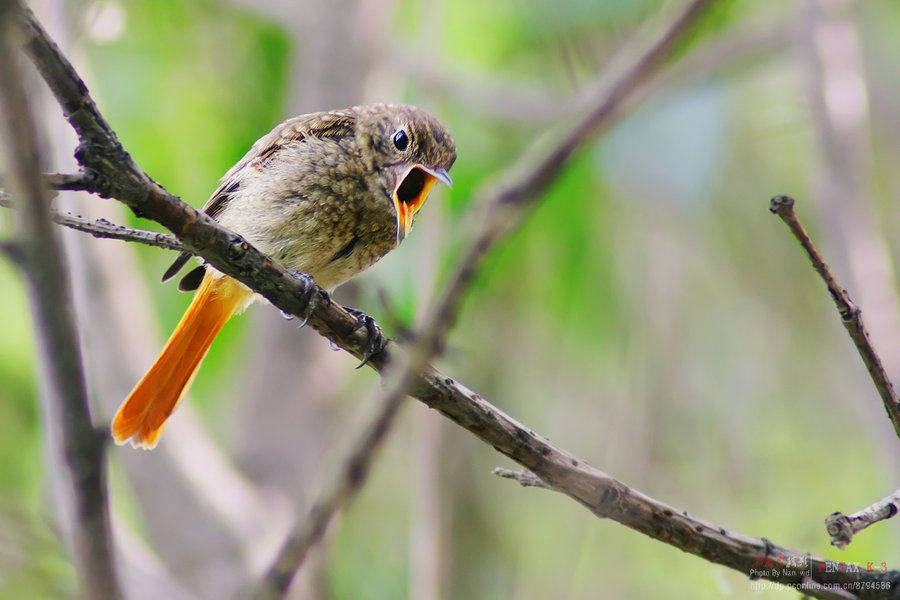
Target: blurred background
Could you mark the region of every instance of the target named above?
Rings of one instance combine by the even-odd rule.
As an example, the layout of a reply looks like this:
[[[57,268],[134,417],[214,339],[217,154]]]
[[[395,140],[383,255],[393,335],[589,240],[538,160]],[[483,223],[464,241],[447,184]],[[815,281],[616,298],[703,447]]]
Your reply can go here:
[[[787,193],[841,282],[859,305],[890,374],[900,377],[900,302],[896,285],[900,136],[896,99],[900,89],[900,4],[886,1],[800,0],[785,2],[722,2],[617,124],[579,154],[524,226],[488,255],[438,366],[535,431],[646,494],[730,529],[834,560],[900,567],[900,523],[888,520],[860,534],[844,552],[830,547],[822,520],[833,511],[853,512],[892,492],[898,483],[897,438],[825,290],[784,225],[767,211],[770,196]],[[453,190],[435,189],[404,245],[338,293],[338,300],[374,315],[392,337],[414,327],[472,232],[478,192],[525,151],[540,152],[583,108],[584,91],[622,71],[671,19],[685,2],[589,0],[260,0],[182,0],[71,2],[43,0],[30,3],[86,81],[100,108],[138,164],[170,191],[201,207],[221,176],[259,136],[290,115],[374,101],[413,102],[440,116],[458,142]],[[240,599],[270,561],[291,523],[303,516],[377,398],[378,376],[262,303],[227,325],[154,453],[113,446],[110,455],[112,509],[122,574],[129,598]],[[500,480],[489,472],[511,462],[414,400],[408,400],[362,494],[343,512],[294,584],[290,598],[308,599],[784,598],[793,591],[752,591],[747,578],[593,516],[566,497]],[[47,465],[30,314],[19,272],[0,263],[0,598],[72,598],[78,583],[59,537]],[[103,425],[154,358],[191,298],[158,281],[174,253],[64,231],[96,424]],[[75,140],[54,102],[45,98],[41,118],[54,171],[72,171]],[[80,214],[152,229],[113,201],[67,193],[58,204]],[[12,217],[0,209],[0,237],[12,234]]]

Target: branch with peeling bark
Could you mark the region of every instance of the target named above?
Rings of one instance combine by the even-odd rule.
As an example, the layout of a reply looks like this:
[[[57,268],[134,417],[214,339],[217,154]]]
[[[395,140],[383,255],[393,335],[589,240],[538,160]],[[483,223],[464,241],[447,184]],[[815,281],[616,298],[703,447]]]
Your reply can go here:
[[[494,211],[453,279],[454,283],[418,337],[410,357],[391,342],[369,362],[372,367],[395,378],[386,397],[385,412],[387,423],[406,391],[524,467],[547,488],[568,495],[597,516],[612,519],[653,538],[755,578],[763,578],[793,586],[805,586],[806,592],[818,597],[835,597],[831,586],[860,592],[858,597],[873,597],[895,589],[900,574],[850,571],[828,561],[727,530],[651,498],[582,461],[514,420],[460,383],[427,365],[456,314],[459,297],[484,253],[530,210],[535,200],[576,149],[609,122],[623,98],[662,63],[679,27],[673,27],[638,63],[640,69],[629,73],[610,89],[609,103],[602,104],[544,157],[534,162],[521,163],[532,170],[512,172],[506,182],[489,194]],[[189,250],[256,290],[285,312],[303,316],[312,305],[309,324],[335,344],[360,358],[368,342],[368,332],[356,327],[356,318],[328,300],[326,294],[303,279],[294,277],[236,235],[164,190],[135,165],[102,117],[76,73],[29,12],[22,21],[25,51],[47,82],[82,142],[76,155],[86,171],[92,192],[122,201],[140,215],[155,220],[173,232]],[[363,478],[373,453],[363,447],[364,463],[348,462],[351,484]],[[692,1],[679,23],[687,23],[711,1]],[[306,527],[311,530],[328,519],[307,521]],[[292,563],[277,574],[291,573],[297,563]],[[380,435],[381,424],[376,420],[372,433]],[[337,506],[346,495],[339,488]]]

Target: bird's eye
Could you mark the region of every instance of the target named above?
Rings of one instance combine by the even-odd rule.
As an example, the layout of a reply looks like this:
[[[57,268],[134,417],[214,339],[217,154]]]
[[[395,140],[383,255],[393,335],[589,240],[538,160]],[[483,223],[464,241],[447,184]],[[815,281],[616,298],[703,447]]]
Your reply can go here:
[[[393,143],[397,150],[402,151],[406,150],[409,144],[409,139],[407,134],[404,129],[400,129],[394,134],[393,139]]]

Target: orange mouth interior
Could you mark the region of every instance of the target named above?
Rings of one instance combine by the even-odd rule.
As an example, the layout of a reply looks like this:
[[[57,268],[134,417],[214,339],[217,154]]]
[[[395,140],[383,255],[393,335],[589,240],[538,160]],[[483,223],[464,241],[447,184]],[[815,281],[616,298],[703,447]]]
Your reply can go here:
[[[413,166],[402,179],[393,196],[397,214],[397,234],[398,242],[403,240],[409,232],[415,215],[421,207],[431,189],[437,180],[434,176],[417,166]]]

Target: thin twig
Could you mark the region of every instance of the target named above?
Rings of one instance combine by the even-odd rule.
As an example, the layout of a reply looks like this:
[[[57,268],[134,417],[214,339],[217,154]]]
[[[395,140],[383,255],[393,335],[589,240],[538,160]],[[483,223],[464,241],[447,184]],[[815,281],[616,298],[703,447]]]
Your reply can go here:
[[[855,534],[876,523],[894,517],[900,508],[900,489],[890,495],[869,506],[849,515],[838,512],[833,513],[825,519],[826,529],[831,538],[831,544],[841,549],[845,548],[851,541]]]
[[[816,272],[822,277],[837,308],[843,324],[854,343],[882,400],[896,434],[900,439],[900,400],[878,354],[871,343],[861,315],[861,310],[853,303],[845,289],[840,286],[821,257],[798,219],[794,210],[794,199],[787,196],[777,196],[771,199],[770,211],[780,217],[787,225],[808,255]]]
[[[50,210],[50,217],[56,223],[75,230],[87,233],[96,238],[113,239],[139,243],[164,249],[180,251],[184,248],[183,244],[173,235],[160,232],[147,231],[114,224],[105,219],[90,219],[68,213],[61,213],[55,210]],[[0,188],[0,207],[15,208],[14,202]],[[57,187],[56,189],[70,189]]]
[[[54,222],[69,228],[87,233],[96,238],[111,239],[138,243],[163,249],[179,251],[184,249],[184,245],[175,236],[166,233],[137,229],[115,224],[103,218],[95,219],[89,219],[69,213],[61,213],[54,211],[50,215]]]
[[[24,271],[33,312],[44,381],[42,406],[51,463],[61,474],[58,491],[63,509],[59,520],[71,538],[71,553],[80,575],[84,598],[121,599],[111,541],[105,471],[105,438],[92,426],[67,275],[63,264],[61,247],[47,209],[50,196],[42,178],[36,128],[14,50],[10,43],[11,25],[19,5],[14,2],[1,2],[0,7],[0,105],[0,127],[4,153],[9,161],[10,189],[20,209],[18,229],[19,263]]]
[[[57,190],[80,191],[94,191],[94,183],[93,179],[82,174],[57,174],[46,174],[44,178],[48,185],[52,188]]]
[[[59,190],[88,191],[95,191],[93,187],[94,183],[91,178],[87,177],[83,173],[71,174],[66,174],[54,173],[52,174],[45,174],[43,177],[45,183],[49,188]],[[8,186],[1,173],[0,175],[0,195],[2,195],[2,189]]]

